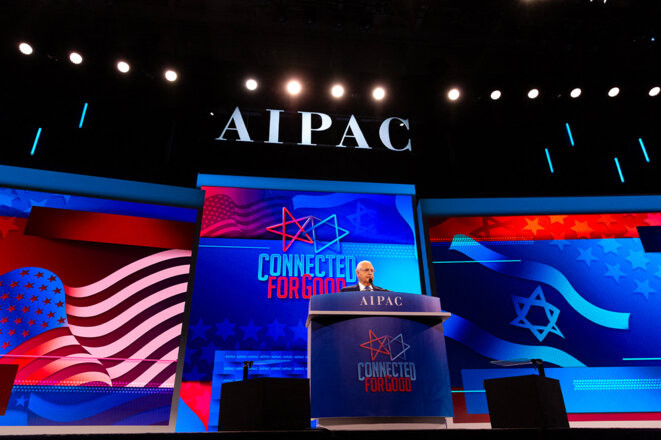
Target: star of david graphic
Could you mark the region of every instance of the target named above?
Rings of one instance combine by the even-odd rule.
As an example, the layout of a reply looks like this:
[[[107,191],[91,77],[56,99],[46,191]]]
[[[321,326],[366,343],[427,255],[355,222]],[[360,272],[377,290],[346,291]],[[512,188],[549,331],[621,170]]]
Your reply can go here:
[[[541,343],[550,332],[558,335],[564,339],[563,335],[556,324],[560,311],[559,309],[546,301],[540,285],[533,292],[529,298],[514,296],[512,298],[517,317],[509,324],[516,326],[529,329],[538,340]],[[542,307],[549,322],[545,325],[534,325],[526,318],[532,307]]]
[[[295,241],[300,241],[312,244],[313,242],[312,238],[306,233],[305,228],[312,218],[306,217],[295,219],[286,207],[282,207],[282,223],[266,227],[267,231],[282,235],[283,252],[287,251]],[[286,233],[287,225],[294,224],[298,227],[298,231],[293,235]],[[302,225],[298,222],[305,221]],[[287,238],[291,239],[287,244]],[[292,220],[287,220],[287,216],[291,219]]]
[[[394,361],[401,357],[403,361],[406,360],[406,352],[410,347],[410,345],[405,343],[403,339],[403,335],[400,333],[399,335],[389,340],[389,349],[391,361]],[[395,354],[394,350],[395,346],[399,346],[400,350]]]
[[[311,225],[305,232],[310,233],[311,231],[313,237],[315,253],[318,253],[336,243],[337,245],[336,251],[341,253],[341,245],[340,240],[348,235],[349,231],[343,228],[339,227],[336,214],[333,214],[321,221],[315,217],[309,217]],[[320,240],[317,236],[317,228],[324,226],[334,229],[335,234],[335,238],[326,243]],[[320,247],[318,244],[320,243],[324,245]]]
[[[358,202],[355,214],[347,215],[347,219],[355,226],[355,232],[359,234],[369,232],[374,232],[375,228],[376,211],[366,208],[365,206]]]
[[[390,356],[390,352],[386,345],[388,342],[389,337],[387,335],[377,338],[373,331],[369,329],[369,341],[360,344],[360,347],[370,350],[370,356],[372,361],[374,361],[379,353]]]

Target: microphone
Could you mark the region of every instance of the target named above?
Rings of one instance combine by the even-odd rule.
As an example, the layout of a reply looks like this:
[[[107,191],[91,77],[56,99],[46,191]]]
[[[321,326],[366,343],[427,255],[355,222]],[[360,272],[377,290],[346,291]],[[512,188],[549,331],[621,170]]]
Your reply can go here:
[[[370,277],[368,280],[369,284],[372,285],[373,281],[373,277]]]

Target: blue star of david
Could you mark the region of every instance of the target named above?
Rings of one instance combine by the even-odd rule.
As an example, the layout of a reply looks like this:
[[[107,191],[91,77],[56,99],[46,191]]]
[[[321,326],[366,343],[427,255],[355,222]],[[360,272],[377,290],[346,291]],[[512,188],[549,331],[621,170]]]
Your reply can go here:
[[[402,357],[403,360],[406,360],[406,354],[405,356],[406,351],[410,348],[410,345],[405,343],[403,340],[403,335],[400,333],[399,335],[389,340],[389,349],[391,361],[394,361],[399,358]],[[399,352],[395,354],[393,348],[393,343],[398,343],[401,347]]]
[[[533,292],[529,298],[514,296],[512,298],[517,316],[510,324],[516,326],[529,329],[540,343],[544,340],[549,333],[553,333],[565,338],[558,328],[556,324],[560,311],[559,309],[546,301],[540,285]],[[549,322],[545,326],[532,324],[526,317],[532,307],[542,307]]]
[[[340,240],[348,235],[349,231],[343,228],[339,227],[336,214],[333,214],[320,222],[318,218],[310,216],[312,226],[304,231],[307,233],[312,232],[312,234],[314,245],[315,253],[319,253],[337,242],[337,252],[341,252],[341,245]],[[318,243],[324,243],[317,238],[316,229],[323,225],[327,225],[327,226],[335,229],[335,238],[319,248]]]
[[[355,226],[355,232],[359,234],[367,232],[373,232],[375,228],[376,211],[365,208],[362,204],[358,202],[357,207],[356,213],[349,215],[347,215],[347,219]],[[363,222],[363,217],[367,217],[367,222]]]

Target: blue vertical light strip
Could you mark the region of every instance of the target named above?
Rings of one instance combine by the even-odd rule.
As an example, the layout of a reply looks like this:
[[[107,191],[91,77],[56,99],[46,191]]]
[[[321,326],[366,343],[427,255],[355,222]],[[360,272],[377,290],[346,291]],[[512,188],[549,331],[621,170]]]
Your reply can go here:
[[[31,156],[34,155],[38,141],[40,137],[42,130],[42,129],[43,128],[39,127],[35,137],[34,141],[30,154]]]
[[[88,103],[86,102],[85,101],[81,116],[79,124],[79,128],[82,128],[84,121],[86,113],[88,107]]]
[[[549,168],[551,173],[554,173],[554,170],[550,156],[550,154],[548,148],[545,148],[546,157],[548,162]]]
[[[570,142],[571,146],[574,147],[575,145],[571,130],[569,124],[570,123],[565,123],[566,128]]]
[[[644,155],[646,162],[650,163],[650,160],[644,144],[642,138],[639,138],[638,140]]]
[[[621,182],[623,183],[625,182],[621,169],[618,158],[616,156],[614,159],[619,175]]]

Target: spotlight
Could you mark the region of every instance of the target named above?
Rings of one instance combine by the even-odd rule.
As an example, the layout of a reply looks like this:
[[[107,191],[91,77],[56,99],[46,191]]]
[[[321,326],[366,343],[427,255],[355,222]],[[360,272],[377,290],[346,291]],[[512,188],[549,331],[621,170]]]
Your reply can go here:
[[[300,82],[297,80],[291,80],[287,83],[286,88],[287,92],[291,95],[294,96],[298,95],[302,90],[302,86]]]
[[[450,90],[449,91],[447,95],[449,100],[454,101],[458,100],[460,96],[460,92],[459,89],[455,88],[454,88]]]
[[[81,64],[83,61],[83,56],[78,53],[74,51],[72,51],[71,53],[70,51],[69,58],[70,62],[77,65]]]
[[[649,90],[649,96],[654,97],[658,95],[661,90],[660,87],[656,86]]]
[[[534,88],[530,90],[527,95],[529,99],[536,99],[539,95],[539,90]]]
[[[345,91],[343,86],[340,84],[336,84],[332,86],[331,91],[331,95],[335,98],[341,98],[344,94]]]
[[[385,89],[379,86],[379,87],[374,88],[372,92],[372,95],[375,100],[380,101],[384,99],[386,94],[386,93]]]
[[[491,92],[490,97],[493,101],[500,99],[502,95],[500,90],[495,90]]]
[[[611,97],[615,97],[619,95],[620,91],[621,90],[617,87],[612,87],[608,92],[608,96]]]
[[[130,70],[130,65],[125,61],[122,60],[118,62],[116,66],[118,71],[122,73],[128,73]]]
[[[164,71],[164,77],[167,81],[172,82],[173,82],[177,81],[178,77],[178,75],[176,71],[169,69],[168,69]]]
[[[245,81],[245,86],[248,90],[252,91],[256,90],[258,87],[258,83],[255,79],[251,78],[250,78]]]
[[[571,90],[570,95],[572,98],[577,98],[581,95],[582,91],[580,88],[573,88],[575,89]]]
[[[25,42],[21,42],[18,46],[20,52],[24,54],[25,55],[30,55],[33,53],[33,49],[31,45]]]

